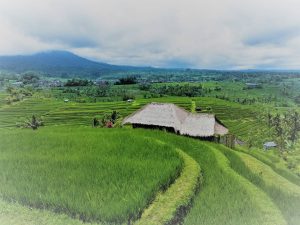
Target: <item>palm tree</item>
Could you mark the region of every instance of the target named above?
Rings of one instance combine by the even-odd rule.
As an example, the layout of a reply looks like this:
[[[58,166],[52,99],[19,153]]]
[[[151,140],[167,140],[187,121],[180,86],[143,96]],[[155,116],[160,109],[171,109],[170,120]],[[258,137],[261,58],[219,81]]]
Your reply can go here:
[[[43,122],[37,119],[35,115],[33,115],[31,119],[32,120],[25,121],[25,126],[28,128],[32,128],[33,130],[37,130],[38,128],[39,127],[43,125]]]

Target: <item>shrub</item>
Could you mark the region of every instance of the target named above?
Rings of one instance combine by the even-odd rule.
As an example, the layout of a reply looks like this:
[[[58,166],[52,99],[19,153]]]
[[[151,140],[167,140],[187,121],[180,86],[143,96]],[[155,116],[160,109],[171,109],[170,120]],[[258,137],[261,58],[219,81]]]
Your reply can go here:
[[[118,79],[120,80],[116,82],[115,85],[121,85],[136,84],[137,82],[137,78],[133,76],[129,76],[127,77]]]

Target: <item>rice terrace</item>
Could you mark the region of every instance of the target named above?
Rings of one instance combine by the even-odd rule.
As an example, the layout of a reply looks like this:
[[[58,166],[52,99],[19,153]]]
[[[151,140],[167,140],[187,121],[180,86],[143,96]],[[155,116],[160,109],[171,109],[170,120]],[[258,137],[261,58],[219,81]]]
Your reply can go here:
[[[107,83],[101,85],[48,87],[30,85],[16,88],[10,80],[1,95],[0,123],[1,175],[0,195],[1,197],[0,224],[273,224],[299,224],[300,189],[299,168],[299,144],[295,143],[292,147],[284,146],[281,151],[279,147],[264,151],[262,143],[271,139],[279,143],[275,133],[268,123],[268,117],[276,118],[279,113],[283,115],[293,109],[299,111],[296,104],[291,101],[291,106],[272,106],[278,102],[242,104],[232,100],[233,96],[228,95],[228,99],[215,98],[211,92],[226,94],[231,82],[195,82],[190,84],[182,83],[150,83],[152,89],[142,90],[144,84],[115,85]],[[215,115],[226,133],[211,133],[215,137],[227,135],[234,136],[234,146],[226,147],[228,143],[205,137],[211,124],[209,115]],[[201,87],[202,96],[189,97],[184,94],[162,94],[148,98],[163,85],[170,89],[175,85],[177,89],[186,88]],[[190,132],[199,131],[195,137],[186,131],[182,136],[167,128],[174,124],[179,126],[176,115],[180,115],[179,120],[186,121],[191,112],[193,125]],[[138,121],[142,126],[121,124],[132,117],[131,122],[139,118],[159,126],[146,127]],[[246,91],[251,96],[263,96],[263,90],[268,91],[269,87],[266,83],[264,89],[240,89],[241,95]],[[101,90],[106,88],[113,94],[105,96],[91,97],[85,90]],[[284,84],[279,84],[278,90],[292,79],[287,76]],[[37,129],[31,129],[34,122],[38,124]],[[183,126],[188,132],[189,123]],[[212,92],[206,91],[207,87],[212,88]],[[264,95],[273,94],[267,91]],[[10,102],[19,96],[23,97]],[[216,91],[216,87],[223,89]],[[27,79],[22,75],[21,79]]]
[[[0,6],[0,225],[300,225],[300,32],[299,2],[295,0],[273,1],[195,0],[178,1],[166,0],[109,0],[88,0],[84,1],[46,0],[1,0]]]

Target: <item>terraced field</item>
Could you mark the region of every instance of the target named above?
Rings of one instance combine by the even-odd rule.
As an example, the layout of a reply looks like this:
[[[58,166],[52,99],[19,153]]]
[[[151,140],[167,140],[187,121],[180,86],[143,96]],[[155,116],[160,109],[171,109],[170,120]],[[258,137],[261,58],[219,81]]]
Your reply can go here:
[[[40,208],[27,212],[26,207],[4,201],[0,202],[4,206],[0,212],[0,222],[7,222],[19,211],[20,218],[28,218],[34,221],[26,224],[33,224],[37,215],[42,216],[48,225],[63,221],[67,224],[81,224],[79,219],[87,221],[87,214],[96,224],[105,224],[106,220],[113,222],[112,218],[127,218],[118,215],[125,215],[130,212],[134,214],[145,207],[148,198],[142,196],[151,196],[159,190],[159,184],[168,184],[171,175],[180,164],[173,149],[179,148],[193,158],[201,167],[203,180],[200,184],[200,192],[193,199],[191,207],[186,216],[177,220],[190,225],[203,224],[288,224],[295,225],[299,224],[299,186],[278,174],[269,166],[247,154],[234,151],[219,145],[157,131],[118,129],[111,130],[86,128],[43,128],[35,134],[29,130],[12,130],[8,132],[4,128],[5,134],[1,142],[1,173],[2,185],[0,191],[2,199],[16,200],[23,205],[29,205],[34,208]],[[105,179],[106,167],[111,167],[113,161],[122,164],[122,173],[115,179],[108,173],[109,182],[102,183]],[[67,170],[68,166],[86,159],[88,164],[82,164],[93,168],[93,173],[89,176],[88,171],[81,166],[74,170]],[[90,136],[98,137],[85,148],[80,151],[70,149],[78,149],[82,141],[89,140]],[[68,179],[67,184],[73,183],[58,190],[58,177]],[[52,209],[60,204],[56,211],[61,213],[57,214],[40,209]],[[161,208],[160,212],[166,212],[167,202],[159,204]],[[49,156],[55,160],[50,164],[44,161]],[[90,181],[89,177],[96,178],[98,173],[101,178],[96,181]],[[112,148],[108,147],[113,143],[112,138],[118,143]],[[174,218],[179,211],[173,210],[171,214]],[[21,141],[12,143],[12,139],[17,137]],[[156,145],[157,140],[163,142],[163,145]],[[142,139],[144,148],[138,147]],[[48,146],[41,148],[41,141]],[[92,150],[101,146],[102,151]],[[120,208],[116,206],[123,203],[127,203]],[[107,193],[118,193],[115,197]],[[35,138],[27,138],[33,133]],[[25,182],[26,178],[35,182]],[[164,157],[163,161],[159,161],[159,157]],[[121,171],[118,165],[115,171]],[[70,212],[82,212],[77,215]],[[84,138],[79,141],[79,134]],[[95,184],[98,189],[91,189]],[[36,166],[40,169],[32,171]],[[53,171],[50,177],[48,171]],[[146,191],[150,186],[152,191]],[[44,204],[37,204],[41,200]],[[138,203],[144,206],[137,207]],[[84,176],[79,175],[84,171]],[[106,193],[102,197],[101,192]],[[59,135],[61,139],[56,140]],[[56,141],[51,141],[54,137]],[[65,215],[74,215],[69,217]],[[178,195],[177,191],[174,196]]]
[[[33,114],[43,117],[44,122],[48,125],[75,125],[73,126],[84,125],[89,126],[94,117],[101,117],[106,113],[110,113],[114,110],[118,111],[123,117],[127,116],[143,106],[151,102],[166,102],[173,103],[189,111],[193,111],[195,107],[201,107],[203,112],[212,112],[229,128],[232,133],[242,139],[246,139],[252,133],[266,128],[259,119],[260,111],[248,107],[244,107],[237,104],[227,102],[222,100],[211,98],[196,98],[192,101],[190,98],[180,97],[170,97],[150,99],[139,99],[132,103],[122,102],[80,103],[71,102],[65,103],[62,101],[49,98],[42,98],[34,97],[14,105],[8,108],[0,109],[0,127],[13,126],[18,122],[22,122]],[[211,108],[211,110],[206,109]]]
[[[100,130],[89,128],[72,129],[68,128],[46,128],[34,133],[30,130],[1,130],[0,141],[0,197],[8,201],[16,201],[23,205],[39,209],[47,209],[57,212],[64,213],[72,217],[79,218],[84,221],[105,221],[119,224],[136,219],[141,212],[141,209],[145,208],[158,191],[163,190],[177,177],[182,167],[182,161],[177,152],[173,150],[171,146],[155,143],[151,140],[141,137],[136,137],[131,130]]]
[[[0,92],[0,108],[4,105],[6,104],[5,97],[6,99],[6,94],[2,92]]]
[[[49,98],[44,98],[34,97],[18,103],[6,108],[0,110],[0,127],[13,127],[19,122],[23,122],[26,118],[30,118],[34,114],[43,118],[46,125],[71,125],[76,126],[81,125],[90,126],[93,118],[96,117],[101,118],[105,113],[110,113],[115,109],[117,111],[124,117],[134,112],[146,104],[153,101],[162,102],[173,102],[180,106],[189,110],[191,106],[191,101],[187,98],[170,98],[148,99],[142,99],[132,103],[128,103],[123,101],[117,102],[86,103],[77,103],[73,102],[65,103],[62,101]]]
[[[300,196],[300,188],[296,185],[285,178],[281,176],[276,173],[268,166],[256,159],[248,155],[243,153],[239,153],[238,155],[242,161],[245,166],[245,169],[249,170],[249,174],[248,179],[250,180],[258,186],[262,188],[265,192],[269,194],[272,199],[278,206],[278,207],[282,212],[284,217],[289,224],[299,224],[300,218],[300,213],[294,209],[299,208]],[[240,170],[238,170],[241,174],[246,173]]]
[[[247,176],[252,173],[248,172],[242,173],[236,168],[244,164],[241,159],[233,161],[233,158],[228,156],[227,152],[232,152],[225,147],[207,142],[200,142],[196,140],[167,134],[165,135],[160,135],[149,132],[147,135],[154,136],[172,145],[180,147],[194,158],[200,164],[203,171],[203,176],[204,180],[199,195],[195,198],[193,207],[185,219],[183,224],[189,224],[193,225],[198,224],[278,224],[300,224],[297,220],[299,216],[298,209],[300,205],[299,199],[295,198],[293,202],[297,202],[297,206],[293,205],[293,207],[283,208],[277,205],[273,199],[273,195],[272,191],[267,191],[262,188]],[[295,192],[299,192],[299,186],[295,186],[288,181],[287,184],[293,186]],[[273,183],[273,188],[276,189],[278,185]],[[283,215],[291,215],[287,219]],[[254,168],[250,167],[252,170],[256,169],[254,164]],[[273,171],[278,178],[280,176]],[[289,198],[284,198],[286,202]],[[252,156],[246,155],[252,159]]]
[[[195,100],[196,102],[196,107],[200,107],[202,110],[202,112],[211,112],[215,114],[230,130],[230,132],[234,134],[241,139],[247,139],[249,135],[260,132],[261,133],[265,133],[262,131],[267,131],[266,125],[262,122],[260,118],[262,111],[261,109],[258,109],[251,106],[244,106],[239,104],[226,101],[214,98],[199,98]]]
[[[236,146],[235,150],[236,150],[249,154],[253,157],[257,159],[267,165],[271,167],[274,171],[287,179],[291,182],[295,184],[300,185],[300,183],[299,176],[295,173],[291,173],[291,170],[287,169],[286,161],[285,161],[281,158],[280,158],[272,151],[262,151],[259,149],[253,149],[250,151],[240,147]]]
[[[281,161],[275,156],[257,151],[248,152],[241,149],[234,151],[220,145],[158,131],[122,129],[98,129],[89,127],[92,119],[116,109],[124,117],[150,102],[172,102],[192,112],[199,105],[205,113],[208,106],[234,132],[241,133],[241,137],[245,137],[248,131],[239,128],[241,123],[258,130],[264,125],[253,123],[258,112],[235,104],[229,105],[224,101],[207,98],[178,98],[138,99],[132,103],[122,102],[88,103],[65,103],[59,100],[35,97],[0,109],[0,202],[0,225],[21,224],[31,225],[82,224],[126,224],[130,221],[137,224],[164,224],[170,222],[191,225],[216,225],[220,224],[237,225],[270,225],[300,225],[300,178],[281,166]],[[33,114],[42,116],[47,126],[36,131],[13,128],[15,123],[23,120]],[[190,176],[185,177],[185,182],[180,182],[184,173],[184,168],[201,168],[201,178],[197,182],[199,190],[187,185],[196,181],[189,181]],[[192,167],[185,167],[178,149],[197,164]]]

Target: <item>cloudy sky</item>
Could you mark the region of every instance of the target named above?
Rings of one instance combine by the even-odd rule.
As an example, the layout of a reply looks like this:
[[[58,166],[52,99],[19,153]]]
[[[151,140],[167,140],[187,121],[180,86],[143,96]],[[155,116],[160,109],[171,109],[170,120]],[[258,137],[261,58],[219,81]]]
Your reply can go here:
[[[246,69],[257,68],[288,69],[300,69],[300,0],[294,0],[0,0],[0,55],[27,54],[49,50],[68,50],[90,59],[116,64],[139,65],[147,65],[165,67],[181,67],[227,69]]]

